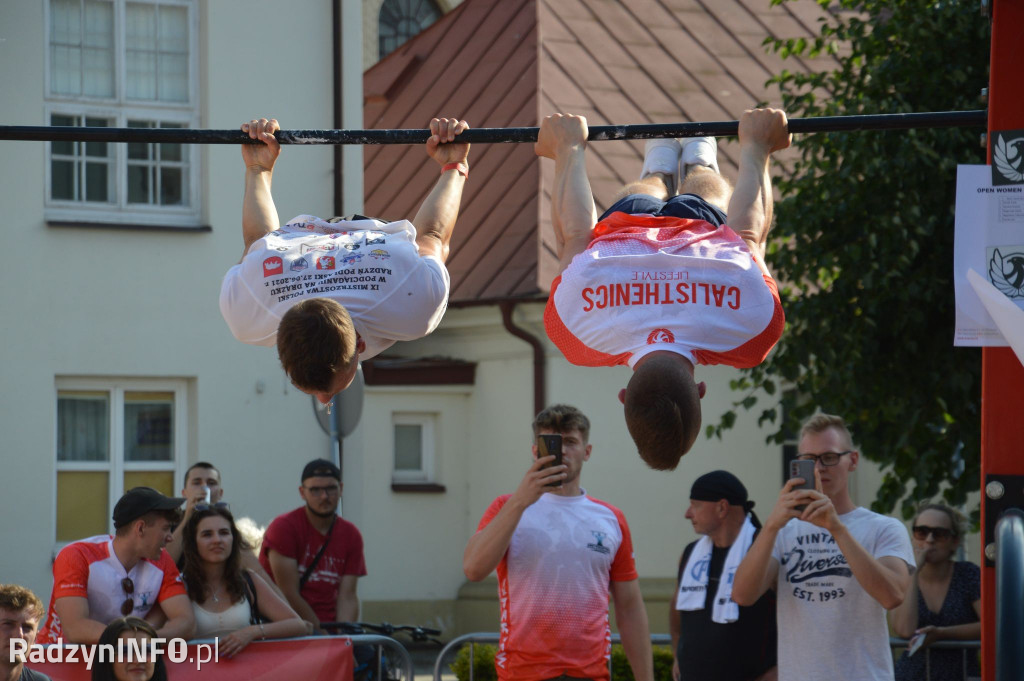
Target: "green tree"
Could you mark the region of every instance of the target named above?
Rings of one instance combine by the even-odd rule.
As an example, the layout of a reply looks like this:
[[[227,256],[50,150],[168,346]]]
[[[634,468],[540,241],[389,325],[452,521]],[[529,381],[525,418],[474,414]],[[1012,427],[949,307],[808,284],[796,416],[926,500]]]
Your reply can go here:
[[[980,412],[980,351],[953,347],[954,320],[953,249],[956,164],[985,162],[978,128],[797,135],[798,160],[777,181],[781,195],[768,263],[781,287],[788,325],[774,357],[732,383],[742,394],[719,424],[707,427],[709,438],[732,426],[739,408],[754,408],[758,389],[780,401],[761,412],[759,422],[778,426],[769,441],[780,442],[817,408],[846,417],[865,456],[882,464],[886,476],[873,507],[888,514],[900,501],[906,518],[918,500],[935,497],[946,482],[945,498],[956,505],[964,502],[966,493],[979,488]],[[813,74],[782,72],[769,81],[780,88],[785,109],[793,117],[978,109],[980,89],[987,86],[989,27],[975,0],[817,0],[832,13],[816,39],[768,39],[765,44],[785,58],[832,56],[837,67]]]

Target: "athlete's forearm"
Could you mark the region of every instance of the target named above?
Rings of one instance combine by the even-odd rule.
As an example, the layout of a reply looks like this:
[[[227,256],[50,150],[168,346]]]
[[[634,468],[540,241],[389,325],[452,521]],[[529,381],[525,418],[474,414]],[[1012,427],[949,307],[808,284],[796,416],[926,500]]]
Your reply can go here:
[[[584,249],[590,239],[593,228],[596,222],[596,210],[592,191],[586,171],[584,146],[579,146],[560,150],[555,161],[555,174],[551,199],[552,205],[552,220],[558,240],[559,256],[563,262],[576,252],[567,253],[566,249],[576,251],[581,243]]]
[[[272,171],[247,168],[245,176],[245,191],[243,201],[242,220],[243,236],[246,250],[256,241],[279,228],[280,223],[276,207],[271,194],[272,176]]]
[[[727,210],[729,226],[754,248],[758,248],[758,254],[763,257],[763,244],[769,227],[773,209],[773,200],[768,165],[770,156],[765,148],[756,144],[748,144],[741,147],[738,178]]]

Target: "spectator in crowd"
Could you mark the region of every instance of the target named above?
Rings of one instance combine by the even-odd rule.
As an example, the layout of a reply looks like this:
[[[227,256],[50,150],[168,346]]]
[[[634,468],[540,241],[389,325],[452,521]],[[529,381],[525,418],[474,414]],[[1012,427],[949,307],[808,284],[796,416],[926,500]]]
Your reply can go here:
[[[164,659],[145,646],[145,641],[159,637],[156,631],[148,621],[135,617],[121,617],[111,622],[104,630],[99,639],[99,645],[111,645],[115,653],[113,659],[98,656],[93,667],[91,681],[167,681],[168,675]],[[144,650],[145,654],[141,656],[136,654],[140,650]],[[131,639],[139,640],[139,644],[131,643]],[[123,655],[119,654],[119,648],[124,651]]]
[[[778,673],[780,679],[819,679],[861,681],[892,680],[894,675],[885,610],[897,607],[905,598],[915,566],[908,534],[900,522],[854,505],[848,489],[849,474],[858,466],[859,454],[842,417],[818,413],[802,426],[797,458],[815,461],[815,489],[796,489],[804,481],[797,477],[786,482],[775,506],[736,573],[732,593],[733,600],[741,606],[750,606],[770,588],[777,589]]]
[[[464,553],[464,572],[470,581],[480,581],[497,568],[501,609],[501,636],[495,663],[500,681],[538,681],[546,679],[608,679],[610,647],[608,616],[609,594],[614,601],[616,619],[627,657],[637,681],[653,681],[653,667],[648,622],[635,568],[630,531],[621,510],[589,496],[580,486],[581,467],[590,458],[589,421],[577,408],[557,404],[539,413],[533,423],[534,435],[561,434],[563,465],[553,467],[554,455],[539,457],[536,444],[533,448],[533,461],[515,493],[499,496],[486,511]]]
[[[181,521],[173,530],[172,537],[166,548],[168,552],[180,566],[182,556],[183,546],[184,527],[188,522],[195,511],[196,505],[208,507],[217,504],[223,504],[224,490],[221,485],[221,473],[213,464],[203,461],[191,465],[185,474],[183,487],[180,493],[186,501],[185,509]]]
[[[172,524],[178,519],[182,498],[170,498],[149,487],[135,487],[124,494],[115,506],[113,513],[115,536],[99,535],[69,544],[58,555],[53,566],[54,583],[49,603],[48,619],[39,636],[41,643],[96,643],[109,622],[118,617],[133,615],[151,622],[161,638],[189,638],[194,626],[192,610],[177,568],[164,547],[170,540]]]
[[[16,659],[12,653],[12,640],[17,639],[24,641],[25,651],[34,644],[38,630],[38,625],[45,612],[43,604],[33,592],[26,588],[12,584],[0,584],[0,681],[50,681],[49,677],[41,673],[25,667],[24,653]]]
[[[303,469],[299,493],[306,505],[273,519],[265,534],[260,553],[260,562],[277,584],[291,606],[303,619],[311,624],[314,632],[321,633],[320,622],[358,621],[359,605],[356,580],[367,573],[363,553],[363,539],[355,525],[338,516],[337,512],[342,488],[340,471],[335,464],[324,459],[310,461]]]
[[[196,511],[185,526],[183,575],[194,610],[197,638],[219,638],[219,654],[231,658],[255,639],[294,637],[306,635],[306,625],[284,599],[275,592],[259,575],[241,566],[241,536],[228,509],[219,506]]]
[[[761,527],[744,485],[736,476],[722,469],[699,476],[691,487],[689,507],[685,515],[701,538],[685,547],[679,564],[677,597],[669,618],[669,628],[674,653],[673,678],[677,681],[764,681],[776,678],[776,653],[777,641],[775,596],[772,590],[767,591],[750,607],[739,607],[730,596],[735,572]]]
[[[895,664],[896,681],[962,681],[967,678],[980,676],[977,654],[975,650],[927,649],[932,643],[942,640],[979,640],[981,635],[980,568],[971,562],[954,560],[954,556],[963,536],[964,524],[962,515],[944,504],[932,503],[921,506],[912,523],[913,546],[917,570],[912,577],[907,599],[889,613],[894,634],[904,638],[920,639],[920,650],[911,656],[906,650]]]
[[[184,528],[196,510],[213,506],[228,507],[223,500],[224,490],[221,483],[221,473],[213,464],[203,461],[194,464],[186,471],[184,485],[181,494],[186,500],[185,510],[181,521],[172,531],[172,539],[168,544],[166,549],[180,569],[182,568],[183,538]],[[261,576],[272,589],[283,595],[259,562],[256,544],[248,540],[243,532],[240,544],[240,556],[241,566]],[[235,524],[240,527],[243,519],[239,519]]]

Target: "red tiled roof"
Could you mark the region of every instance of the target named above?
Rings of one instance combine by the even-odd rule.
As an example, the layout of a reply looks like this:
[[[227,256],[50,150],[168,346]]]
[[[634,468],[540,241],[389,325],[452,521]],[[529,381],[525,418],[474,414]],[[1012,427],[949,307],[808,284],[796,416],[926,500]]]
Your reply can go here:
[[[364,73],[365,128],[424,128],[432,116],[458,116],[476,127],[537,126],[542,116],[559,111],[585,115],[592,125],[729,120],[760,102],[778,104],[777,92],[763,86],[769,77],[783,69],[804,70],[822,66],[791,59],[785,62],[762,47],[765,36],[812,38],[826,13],[810,0],[772,7],[768,0],[632,0],[628,4],[606,0],[468,0]],[[557,266],[549,216],[549,187],[554,164],[539,161],[528,144],[480,144],[470,151],[470,171],[447,265],[452,277],[452,304],[545,296]],[[364,146],[365,213],[390,219],[411,218],[436,180],[437,166],[419,146]],[[599,211],[609,206],[624,182],[637,178],[642,162],[642,142],[610,141],[588,146],[588,170]],[[737,145],[722,140],[719,155],[722,173],[735,178]]]

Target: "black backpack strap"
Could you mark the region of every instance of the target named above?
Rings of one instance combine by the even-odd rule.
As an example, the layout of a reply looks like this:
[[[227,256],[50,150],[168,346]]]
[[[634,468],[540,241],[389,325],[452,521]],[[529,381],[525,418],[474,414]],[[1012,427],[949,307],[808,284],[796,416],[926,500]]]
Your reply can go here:
[[[245,596],[250,606],[250,624],[259,625],[262,621],[258,606],[258,597],[255,585],[252,577],[248,569],[243,568],[241,572],[245,583]]]
[[[336,514],[332,519],[324,542],[315,556],[300,578],[299,583],[299,589],[301,590],[310,577],[313,571],[323,555],[330,541],[333,531],[333,527],[337,518]]]

